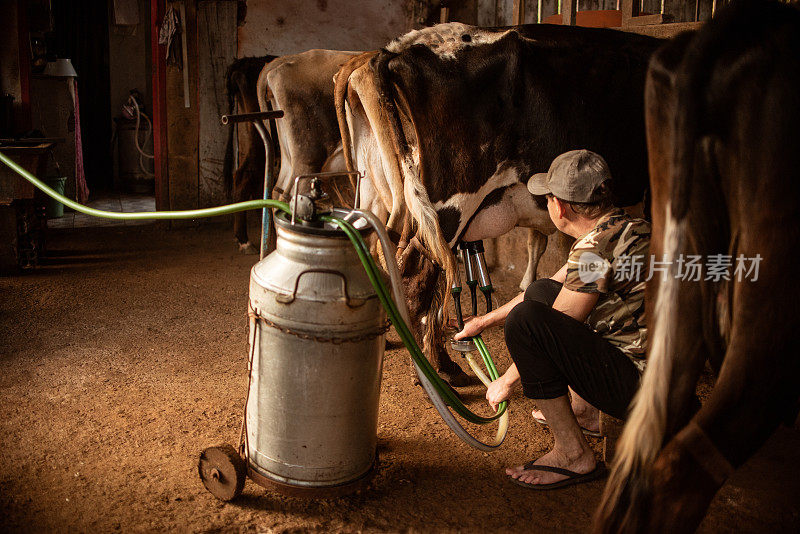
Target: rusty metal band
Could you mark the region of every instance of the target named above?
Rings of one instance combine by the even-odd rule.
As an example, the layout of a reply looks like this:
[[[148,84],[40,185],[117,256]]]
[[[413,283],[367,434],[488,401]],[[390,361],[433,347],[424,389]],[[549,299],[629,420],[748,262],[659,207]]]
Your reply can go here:
[[[319,499],[337,498],[366,488],[372,479],[376,471],[375,466],[377,462],[377,456],[375,461],[368,471],[357,479],[343,484],[332,486],[305,486],[295,485],[273,479],[261,473],[255,469],[248,463],[247,473],[250,479],[257,484],[267,489],[273,490],[280,494],[292,497]]]
[[[286,334],[294,336],[304,340],[325,343],[331,343],[336,345],[346,343],[356,343],[374,339],[383,335],[390,329],[391,322],[387,320],[385,324],[377,330],[361,334],[350,336],[333,336],[329,337],[314,335],[294,330],[275,323],[269,319],[260,315],[257,311],[252,309],[251,305],[248,302],[248,317],[252,320],[261,321],[268,326]]]

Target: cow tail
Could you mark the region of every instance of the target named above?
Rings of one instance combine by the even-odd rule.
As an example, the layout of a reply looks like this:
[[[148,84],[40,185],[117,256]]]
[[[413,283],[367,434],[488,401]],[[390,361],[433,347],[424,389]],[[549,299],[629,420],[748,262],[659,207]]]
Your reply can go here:
[[[680,280],[670,273],[665,273],[659,280],[646,370],[642,379],[642,384],[633,401],[631,412],[618,443],[610,476],[605,488],[595,524],[602,525],[603,532],[639,532],[644,530],[644,525],[639,523],[647,514],[652,489],[650,485],[652,465],[661,449],[667,430],[668,400],[670,393],[670,378],[673,374],[672,368],[674,361],[672,344],[678,336],[678,300]],[[677,220],[667,206],[665,217],[664,244],[665,259],[672,264],[683,250],[686,222]]]
[[[334,102],[339,130],[342,141],[342,146],[346,169],[351,172],[356,170],[353,155],[352,141],[347,121],[346,106],[346,100],[349,87],[349,80],[352,73],[364,63],[364,59],[371,53],[364,53],[351,59],[341,66],[339,71],[334,76]],[[352,183],[354,190],[356,185],[353,178]]]
[[[417,226],[417,238],[427,249],[445,273],[446,285],[437,284],[436,297],[439,302],[444,302],[442,287],[448,288],[452,286],[457,270],[457,262],[441,229],[437,213],[431,202],[423,182],[422,169],[422,148],[419,133],[411,111],[391,81],[391,73],[388,65],[390,59],[396,55],[383,49],[373,60],[379,91],[383,98],[384,107],[395,143],[395,150],[404,180],[403,187],[406,204]],[[419,152],[418,162],[415,160],[403,129],[398,106],[405,106],[404,110],[414,132]],[[447,307],[444,306],[444,320],[447,320]],[[428,325],[437,321],[429,320]]]

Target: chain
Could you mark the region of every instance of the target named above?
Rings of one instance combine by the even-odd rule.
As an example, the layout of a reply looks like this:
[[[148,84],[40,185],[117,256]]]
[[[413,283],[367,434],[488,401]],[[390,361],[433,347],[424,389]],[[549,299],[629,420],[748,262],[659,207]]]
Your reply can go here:
[[[348,337],[327,337],[314,335],[296,331],[286,327],[277,324],[265,317],[259,315],[257,311],[253,310],[248,302],[248,317],[257,321],[263,321],[266,325],[279,331],[299,338],[305,340],[323,343],[341,344],[346,343],[358,343],[364,341],[371,340],[383,335],[388,331],[391,325],[391,321],[387,321],[382,327],[375,331]]]

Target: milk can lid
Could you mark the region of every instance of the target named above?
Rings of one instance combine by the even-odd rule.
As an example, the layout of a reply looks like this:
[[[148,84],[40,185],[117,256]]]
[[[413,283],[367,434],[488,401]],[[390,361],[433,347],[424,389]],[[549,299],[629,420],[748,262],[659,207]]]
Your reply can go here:
[[[328,222],[322,223],[310,223],[296,218],[294,225],[291,221],[291,216],[283,212],[277,212],[275,218],[276,224],[288,230],[304,234],[343,238],[347,239],[346,233],[332,223]],[[363,217],[359,217],[354,220],[348,220],[359,232],[362,236],[366,236],[372,231],[371,227]],[[341,208],[333,208],[330,215],[341,218],[345,218],[351,211]]]

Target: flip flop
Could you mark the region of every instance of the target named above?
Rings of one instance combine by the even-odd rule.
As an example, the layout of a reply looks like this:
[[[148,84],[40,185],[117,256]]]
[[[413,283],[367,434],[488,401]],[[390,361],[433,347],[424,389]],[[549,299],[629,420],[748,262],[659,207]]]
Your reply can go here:
[[[583,427],[580,427],[583,434],[587,436],[592,437],[599,438],[604,436],[600,432],[596,431],[592,431]],[[548,426],[547,421],[541,417],[533,416],[534,421],[544,426]]]
[[[556,489],[599,479],[605,477],[607,473],[606,465],[602,462],[597,462],[595,469],[589,473],[581,474],[565,469],[556,467],[541,465],[534,465],[536,460],[532,460],[523,466],[524,470],[533,470],[551,472],[568,476],[569,478],[556,482],[548,484],[535,484],[521,481],[510,476],[508,477],[513,483],[526,488],[536,490],[543,490]]]

